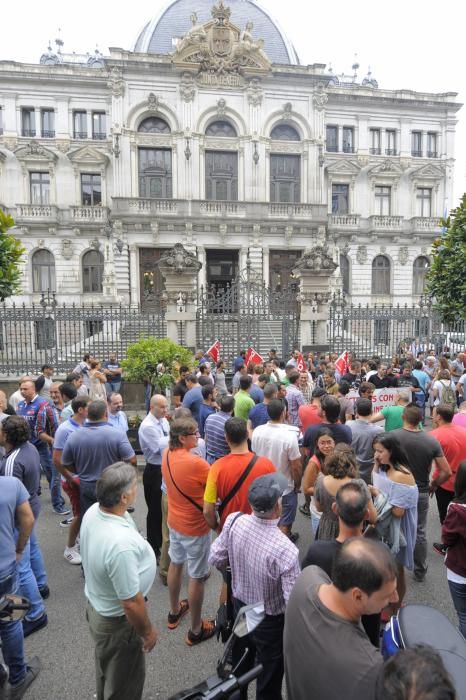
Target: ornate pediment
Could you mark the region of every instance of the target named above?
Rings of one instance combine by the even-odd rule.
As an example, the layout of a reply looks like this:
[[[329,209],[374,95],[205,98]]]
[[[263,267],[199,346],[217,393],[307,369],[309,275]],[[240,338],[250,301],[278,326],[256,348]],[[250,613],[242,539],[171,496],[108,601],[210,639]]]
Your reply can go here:
[[[68,157],[75,166],[86,165],[106,166],[109,160],[109,156],[102,151],[92,146],[87,145],[74,150],[68,153]]]
[[[354,176],[360,173],[361,167],[356,161],[348,159],[340,159],[336,160],[328,161],[325,166],[328,174],[333,176],[334,175],[345,175]]]
[[[167,273],[180,275],[185,274],[197,273],[201,269],[202,265],[195,255],[186,250],[181,243],[176,243],[173,248],[162,255],[157,263],[165,277]]]
[[[31,141],[28,145],[21,146],[14,151],[16,158],[24,163],[39,164],[37,163],[44,164],[45,163],[51,166],[57,161],[58,156],[55,152],[35,141]]]
[[[368,176],[371,178],[378,177],[398,179],[404,172],[400,165],[395,161],[389,158],[388,158],[374,165],[368,169]]]
[[[410,177],[417,180],[439,180],[444,178],[445,174],[445,170],[444,166],[440,166],[435,164],[426,164],[410,172]]]
[[[248,21],[243,31],[230,22],[230,9],[219,0],[218,4],[213,6],[211,12],[213,19],[203,25],[199,25],[195,11],[191,16],[192,27],[184,37],[180,40],[172,57],[174,65],[182,71],[197,71],[196,79],[199,86],[211,86],[219,88],[235,88],[247,86],[246,78],[268,74],[271,69],[271,64],[263,50],[263,40],[254,40],[251,33],[254,25]]]
[[[335,263],[326,246],[317,245],[304,252],[302,256],[298,261],[293,269],[293,273],[313,272],[315,274],[330,276],[337,269],[338,265]]]

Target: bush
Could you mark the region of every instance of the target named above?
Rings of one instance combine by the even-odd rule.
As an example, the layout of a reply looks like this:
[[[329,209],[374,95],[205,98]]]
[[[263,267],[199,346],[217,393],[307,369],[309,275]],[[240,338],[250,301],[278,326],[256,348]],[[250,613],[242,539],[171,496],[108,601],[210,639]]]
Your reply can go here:
[[[128,347],[126,359],[122,361],[125,379],[132,381],[139,381],[150,382],[152,389],[151,393],[155,392],[156,386],[160,389],[166,389],[174,384],[178,377],[178,368],[182,365],[194,367],[194,360],[190,351],[167,338],[162,339],[150,338],[144,338]]]

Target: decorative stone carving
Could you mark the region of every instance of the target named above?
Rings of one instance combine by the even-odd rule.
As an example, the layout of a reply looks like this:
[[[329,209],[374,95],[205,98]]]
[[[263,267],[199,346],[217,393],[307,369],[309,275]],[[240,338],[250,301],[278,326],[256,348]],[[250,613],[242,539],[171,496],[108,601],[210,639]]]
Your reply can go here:
[[[284,119],[291,118],[292,112],[293,107],[291,102],[286,102],[283,106],[283,115],[282,115]]]
[[[398,262],[402,265],[406,265],[408,261],[409,254],[409,250],[407,246],[402,246],[399,248],[398,255]]]
[[[196,272],[201,269],[202,265],[196,257],[185,249],[181,243],[176,243],[173,248],[161,256],[158,264],[161,269],[165,268],[172,273],[182,274],[188,272]]]
[[[99,252],[102,246],[100,242],[97,238],[94,239],[89,241],[89,246]]]
[[[193,75],[190,72],[186,71],[182,75],[180,81],[179,90],[181,98],[186,102],[190,102],[194,99],[196,92],[196,87]]]
[[[159,110],[160,104],[160,98],[152,92],[150,92],[147,99],[147,104],[149,108],[155,111]]]
[[[38,248],[43,248],[45,247],[45,243],[43,239],[39,239],[37,245]]]
[[[68,260],[72,259],[73,255],[73,245],[71,240],[69,239],[62,239],[61,251],[62,257]]]
[[[109,75],[109,79],[107,82],[107,87],[109,87],[114,97],[122,97],[125,92],[125,84],[123,78],[123,74],[121,69],[115,66],[111,71]]]
[[[225,224],[220,224],[219,227],[219,236],[222,243],[224,243],[227,236],[228,230],[228,226]]]
[[[334,261],[328,250],[327,246],[321,245],[317,245],[312,248],[305,251],[300,259],[296,264],[295,269],[300,271],[307,270],[311,270],[316,273],[323,273],[327,275],[331,275],[335,271],[338,266]]]
[[[248,101],[250,105],[256,107],[261,105],[263,100],[263,91],[259,81],[257,78],[252,78],[249,82],[246,92]]]
[[[226,112],[226,101],[224,98],[220,98],[217,103],[217,115],[220,117],[225,116]]]
[[[316,110],[321,111],[324,109],[328,101],[328,96],[325,91],[323,83],[319,82],[316,87],[316,89],[313,95],[313,104]]]
[[[367,247],[364,245],[359,245],[356,252],[356,259],[357,261],[360,265],[364,265],[367,261],[368,256]]]
[[[249,21],[242,32],[237,26],[230,23],[231,10],[220,1],[211,9],[213,19],[202,26],[198,25],[196,12],[191,15],[192,27],[178,44],[173,55],[173,64],[182,70],[197,69],[198,73],[197,80],[200,85],[234,89],[245,85],[245,76],[270,73],[271,64],[263,50],[263,40],[253,40],[252,33],[253,26]]]
[[[381,254],[385,254],[386,252],[386,246],[380,246],[380,252]]]

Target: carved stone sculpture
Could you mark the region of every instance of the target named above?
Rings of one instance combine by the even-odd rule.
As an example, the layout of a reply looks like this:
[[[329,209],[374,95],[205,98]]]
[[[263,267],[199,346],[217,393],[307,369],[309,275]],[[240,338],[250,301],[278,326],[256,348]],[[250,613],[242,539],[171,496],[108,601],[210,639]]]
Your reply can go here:
[[[193,100],[195,96],[196,92],[196,88],[193,75],[187,71],[182,74],[179,87],[180,96],[185,102],[189,102]]]
[[[300,271],[307,270],[311,270],[316,273],[324,273],[331,275],[336,270],[338,266],[334,261],[329,252],[327,246],[317,245],[303,253],[302,257],[297,261],[295,268]]]
[[[174,273],[182,274],[185,272],[196,272],[200,270],[202,266],[201,262],[191,253],[186,250],[181,243],[176,243],[173,248],[161,256],[158,264],[161,269],[165,269]]]

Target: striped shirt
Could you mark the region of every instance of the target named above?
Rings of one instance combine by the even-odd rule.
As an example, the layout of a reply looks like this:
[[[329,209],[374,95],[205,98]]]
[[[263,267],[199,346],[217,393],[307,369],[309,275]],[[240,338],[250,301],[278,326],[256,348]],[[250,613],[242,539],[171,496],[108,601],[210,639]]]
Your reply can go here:
[[[226,422],[232,416],[228,413],[220,411],[208,416],[205,422],[204,433],[204,438],[206,442],[207,458],[208,462],[214,461],[228,454],[230,450],[225,438],[224,426]]]
[[[29,442],[25,442],[12,450],[1,459],[0,464],[0,476],[13,476],[21,481],[29,493],[29,501],[35,518],[38,517],[40,510],[40,501],[38,496],[38,492],[40,481],[40,458],[37,449]]]
[[[278,528],[278,519],[269,520],[258,518],[255,514],[239,516],[231,529],[231,524],[238,514],[232,513],[226,520],[221,533],[211,546],[209,563],[218,568],[223,568],[230,562],[232,574],[232,591],[235,598],[246,604],[263,602],[266,615],[276,615],[283,614],[292,590],[300,572],[298,548]]]

